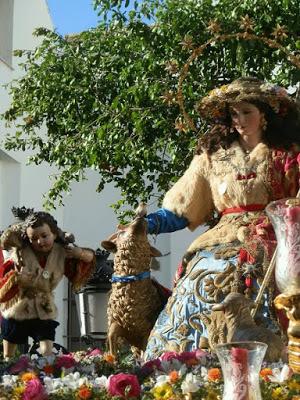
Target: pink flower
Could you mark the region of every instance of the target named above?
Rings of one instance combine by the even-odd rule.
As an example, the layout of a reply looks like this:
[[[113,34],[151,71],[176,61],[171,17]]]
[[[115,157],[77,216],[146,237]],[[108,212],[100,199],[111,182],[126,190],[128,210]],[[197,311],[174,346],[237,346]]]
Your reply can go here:
[[[136,375],[120,373],[118,374],[110,376],[108,382],[108,391],[111,396],[118,396],[123,398],[138,397],[141,392],[141,388]]]
[[[180,354],[177,353],[173,351],[168,351],[170,352],[166,352],[161,355],[160,358],[163,361],[172,361],[174,359],[180,360]]]
[[[96,348],[97,349],[94,349],[87,353],[88,356],[95,356],[102,355],[103,353],[100,349]]]
[[[25,390],[22,396],[22,400],[44,400],[48,399],[48,396],[45,390],[45,389],[39,379],[33,379],[27,382]]]
[[[68,355],[64,355],[57,357],[55,364],[55,367],[58,368],[63,368],[67,369],[72,367],[75,366],[76,362],[72,355],[66,354]]]
[[[197,349],[195,353],[197,359],[199,359],[207,357],[209,353],[206,351],[199,349]]]

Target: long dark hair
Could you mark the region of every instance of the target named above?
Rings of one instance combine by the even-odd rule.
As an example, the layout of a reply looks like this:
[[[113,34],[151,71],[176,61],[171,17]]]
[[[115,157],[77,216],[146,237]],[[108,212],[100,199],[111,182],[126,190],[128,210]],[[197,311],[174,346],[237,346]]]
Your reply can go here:
[[[267,124],[266,130],[263,132],[262,141],[270,147],[288,150],[290,149],[292,145],[300,145],[300,109],[298,103],[291,104],[284,115],[276,114],[267,103],[254,100],[248,102],[255,106],[264,114]],[[229,110],[229,106],[227,104],[226,114],[227,116],[221,124],[216,124],[209,129],[207,133],[202,136],[199,140],[195,153],[200,154],[206,151],[211,154],[222,148],[226,149],[230,147],[232,143],[239,138],[239,133],[231,127],[232,122]]]

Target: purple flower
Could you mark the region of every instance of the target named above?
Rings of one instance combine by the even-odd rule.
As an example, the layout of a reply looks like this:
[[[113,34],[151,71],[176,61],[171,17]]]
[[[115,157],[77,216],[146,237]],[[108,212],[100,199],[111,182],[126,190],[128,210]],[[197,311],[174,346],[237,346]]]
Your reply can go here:
[[[12,374],[17,374],[21,372],[23,372],[27,370],[30,364],[30,360],[29,359],[26,355],[22,355],[19,359],[14,365],[10,367],[9,372]]]

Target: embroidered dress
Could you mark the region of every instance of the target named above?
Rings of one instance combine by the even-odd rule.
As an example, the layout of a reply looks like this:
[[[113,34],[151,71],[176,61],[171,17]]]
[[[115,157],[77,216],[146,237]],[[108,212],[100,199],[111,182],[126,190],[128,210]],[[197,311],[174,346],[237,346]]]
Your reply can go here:
[[[217,210],[221,217],[218,224],[201,235],[190,245],[184,257],[183,269],[180,273],[172,294],[165,308],[161,313],[150,335],[145,354],[145,359],[155,358],[165,351],[190,351],[200,347],[200,337],[207,337],[206,315],[212,304],[221,302],[230,291],[238,291],[254,299],[276,245],[274,232],[264,209],[269,202],[276,199],[296,196],[299,180],[298,152],[295,148],[290,151],[272,149],[260,142],[249,154],[245,154],[238,142],[234,142],[228,150],[220,149],[209,157],[206,153],[195,156],[189,168],[165,196],[163,208],[186,220],[188,227],[192,230],[209,220],[213,210]],[[274,296],[275,285],[271,283],[260,312],[263,323],[277,317],[269,304]]]

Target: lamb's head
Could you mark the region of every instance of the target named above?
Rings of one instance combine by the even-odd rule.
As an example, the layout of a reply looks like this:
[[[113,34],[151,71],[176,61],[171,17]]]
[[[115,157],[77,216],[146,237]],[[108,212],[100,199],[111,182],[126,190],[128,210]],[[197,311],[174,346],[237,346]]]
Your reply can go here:
[[[217,304],[210,308],[214,311],[224,311],[226,319],[231,318],[243,318],[252,319],[251,315],[250,310],[255,307],[255,303],[250,299],[246,298],[243,294],[237,293],[229,293],[224,299],[223,303]]]
[[[128,248],[127,249],[138,247],[149,247],[151,257],[157,257],[161,256],[161,252],[149,244],[147,236],[147,221],[144,217],[145,214],[141,213],[142,214],[136,216],[131,223],[125,226],[119,225],[117,232],[112,235],[107,239],[101,242],[101,246],[108,251],[115,253],[120,249]]]
[[[3,232],[0,239],[0,247],[6,250],[10,250],[13,248],[22,248],[24,244],[23,231],[23,227],[22,223],[17,223],[12,225]]]

